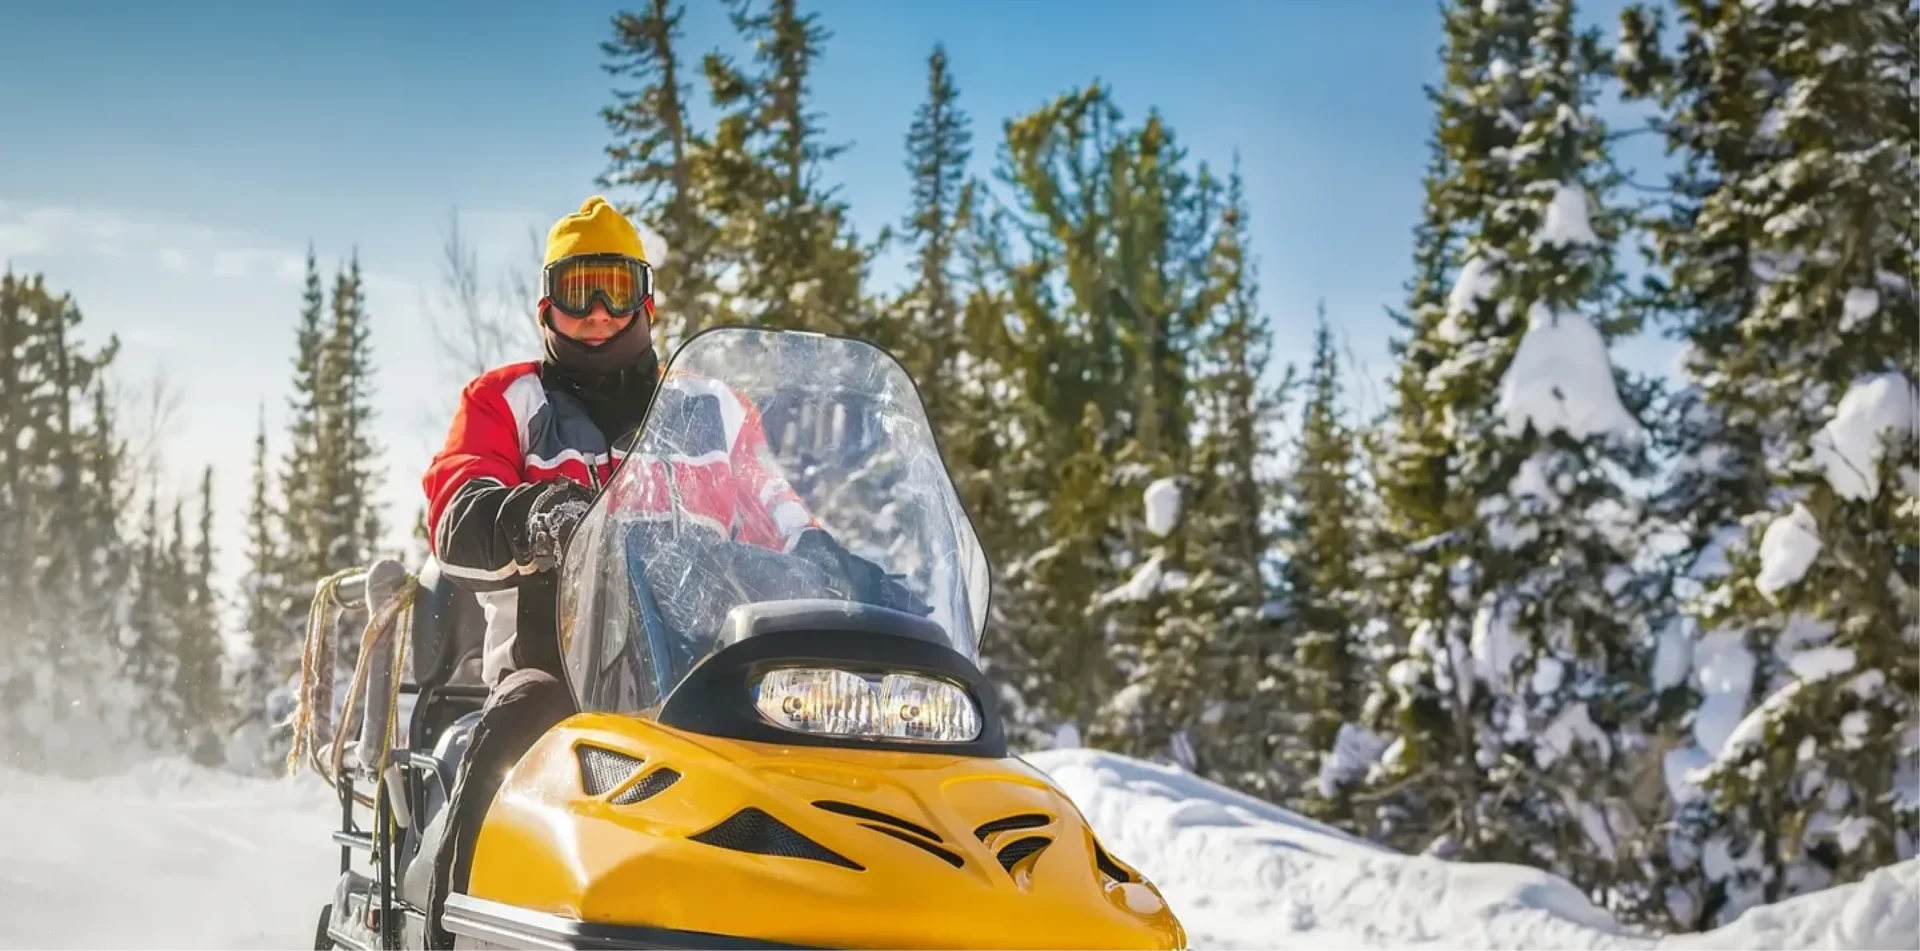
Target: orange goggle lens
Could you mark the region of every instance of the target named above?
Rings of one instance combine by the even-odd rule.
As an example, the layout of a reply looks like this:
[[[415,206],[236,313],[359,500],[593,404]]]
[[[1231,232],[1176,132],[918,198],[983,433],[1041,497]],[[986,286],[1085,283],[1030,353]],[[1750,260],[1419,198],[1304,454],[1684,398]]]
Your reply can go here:
[[[613,316],[624,316],[637,312],[653,294],[651,268],[644,262],[620,256],[563,259],[546,268],[543,274],[543,296],[560,310],[574,317],[584,316],[591,311],[596,301],[602,302]]]

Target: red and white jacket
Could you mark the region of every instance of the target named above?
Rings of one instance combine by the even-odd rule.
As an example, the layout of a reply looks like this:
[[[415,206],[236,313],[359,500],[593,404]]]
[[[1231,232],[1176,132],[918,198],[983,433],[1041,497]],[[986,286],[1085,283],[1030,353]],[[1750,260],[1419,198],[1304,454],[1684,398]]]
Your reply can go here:
[[[573,394],[544,384],[537,361],[500,367],[475,379],[464,391],[446,442],[423,476],[430,543],[443,572],[478,595],[488,615],[482,678],[491,686],[511,667],[520,580],[537,569],[524,561],[528,511],[545,484],[564,477],[599,492],[628,453],[638,433],[621,434],[612,444]],[[738,541],[783,551],[816,522],[771,460],[759,413],[752,403],[718,380],[670,372],[662,379],[649,416],[649,457],[633,461],[648,466],[644,480],[621,479],[634,497],[617,500],[625,511],[669,513],[669,481],[684,515]]]

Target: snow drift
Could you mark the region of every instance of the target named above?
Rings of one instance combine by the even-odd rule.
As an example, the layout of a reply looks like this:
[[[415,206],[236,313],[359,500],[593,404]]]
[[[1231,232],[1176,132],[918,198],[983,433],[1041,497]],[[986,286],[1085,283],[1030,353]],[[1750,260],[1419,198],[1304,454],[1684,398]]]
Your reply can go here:
[[[1404,856],[1170,767],[1077,748],[1032,754],[1026,759],[1058,780],[1115,854],[1142,869],[1161,887],[1188,928],[1191,947],[1285,947],[1688,948],[1783,947],[1911,948],[1920,945],[1920,860],[1885,869],[1862,882],[1756,909],[1718,932],[1665,939],[1629,934],[1564,880],[1527,868]],[[249,948],[310,946],[318,911],[335,879],[338,854],[327,839],[338,812],[330,791],[311,779],[255,780],[168,762],[144,765],[107,779],[79,782],[0,771],[0,947]]]

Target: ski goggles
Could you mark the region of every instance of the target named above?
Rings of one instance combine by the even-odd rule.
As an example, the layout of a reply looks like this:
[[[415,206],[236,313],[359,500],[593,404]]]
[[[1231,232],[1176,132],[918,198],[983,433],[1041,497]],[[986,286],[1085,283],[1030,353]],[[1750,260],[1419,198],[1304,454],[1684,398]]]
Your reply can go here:
[[[628,317],[650,303],[653,293],[653,273],[648,263],[629,256],[613,254],[594,254],[564,258],[545,267],[542,272],[541,297],[563,313],[576,318],[584,317],[591,312],[596,302],[604,304],[611,316]]]

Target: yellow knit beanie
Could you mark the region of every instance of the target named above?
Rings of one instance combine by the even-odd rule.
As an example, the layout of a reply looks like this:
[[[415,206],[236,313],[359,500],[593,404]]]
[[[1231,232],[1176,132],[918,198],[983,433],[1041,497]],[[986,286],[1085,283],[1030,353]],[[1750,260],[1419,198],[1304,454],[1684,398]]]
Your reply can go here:
[[[554,224],[549,233],[544,263],[549,265],[565,257],[588,254],[621,254],[645,261],[646,253],[641,239],[634,225],[602,197],[596,195],[587,199],[577,212],[563,217]]]

